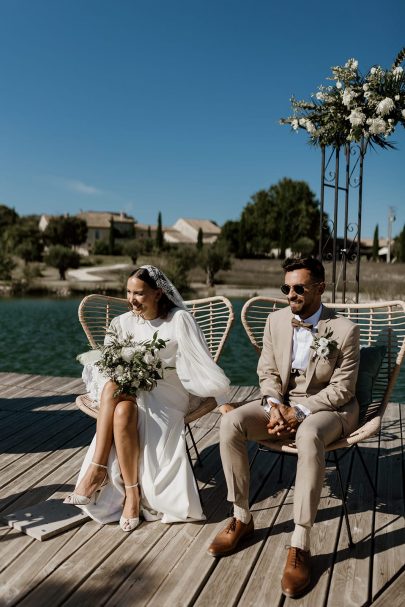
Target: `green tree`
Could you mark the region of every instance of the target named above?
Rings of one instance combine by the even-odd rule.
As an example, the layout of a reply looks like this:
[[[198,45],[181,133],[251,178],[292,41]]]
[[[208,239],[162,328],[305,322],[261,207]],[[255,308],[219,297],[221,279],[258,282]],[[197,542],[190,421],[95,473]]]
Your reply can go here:
[[[162,215],[160,211],[159,210],[158,217],[157,225],[156,238],[156,247],[158,251],[162,251],[163,250],[164,242],[162,224]]]
[[[110,217],[109,236],[109,253],[110,255],[114,255],[115,247],[115,231],[114,220],[113,216]]]
[[[394,243],[394,254],[398,262],[405,262],[405,224],[402,230],[399,235],[395,238]]]
[[[78,268],[80,264],[80,255],[75,251],[61,245],[52,245],[49,249],[45,257],[45,263],[58,269],[61,281],[66,279],[66,271],[70,268]]]
[[[12,270],[15,268],[16,264],[11,256],[4,251],[0,249],[0,280],[11,280],[12,276]]]
[[[2,235],[4,230],[9,227],[17,223],[19,217],[15,210],[4,205],[0,205],[0,236]]]
[[[245,225],[247,255],[267,255],[272,248],[278,249],[280,258],[284,258],[286,248],[303,236],[314,238],[318,241],[319,227],[319,206],[314,194],[306,182],[285,178],[266,190],[261,190],[252,196],[250,201],[244,209],[242,215]]]
[[[222,242],[226,242],[229,250],[231,254],[237,256],[239,249],[240,223],[242,223],[238,221],[230,220],[226,221],[222,227],[221,232],[219,236],[218,241]]]
[[[294,255],[298,256],[307,257],[314,253],[315,244],[314,240],[306,236],[301,236],[291,247],[292,251]]]
[[[246,232],[246,223],[245,216],[243,213],[241,219],[239,223],[238,236],[238,246],[237,250],[236,255],[239,259],[247,258]]]
[[[190,286],[188,276],[188,272],[197,264],[197,252],[194,246],[189,246],[182,245],[171,247],[165,254],[163,265],[164,265],[164,271],[176,287],[180,293],[184,296],[190,291]]]
[[[201,254],[200,263],[205,270],[206,274],[206,284],[212,287],[215,283],[215,275],[221,270],[227,270],[231,268],[231,258],[228,246],[225,241],[218,241],[205,249]]]
[[[43,235],[38,226],[38,219],[34,217],[20,217],[15,224],[6,229],[5,236],[8,249],[14,252],[26,262],[41,261],[44,247]]]
[[[372,258],[375,262],[379,260],[379,230],[378,223],[375,227],[373,239],[372,252]]]
[[[136,266],[138,257],[143,253],[144,247],[142,241],[138,239],[139,240],[131,240],[127,242],[123,245],[123,253],[131,258],[132,264]]]
[[[15,249],[16,255],[22,258],[26,264],[29,262],[37,262],[42,260],[43,248],[43,242],[39,239],[35,240],[33,239],[21,242]]]
[[[203,248],[203,231],[201,227],[199,227],[198,231],[196,247],[198,251],[201,251]]]
[[[77,217],[66,216],[66,217],[51,218],[44,232],[44,239],[46,244],[51,245],[59,245],[67,247],[80,245],[86,241],[88,229],[85,221]]]

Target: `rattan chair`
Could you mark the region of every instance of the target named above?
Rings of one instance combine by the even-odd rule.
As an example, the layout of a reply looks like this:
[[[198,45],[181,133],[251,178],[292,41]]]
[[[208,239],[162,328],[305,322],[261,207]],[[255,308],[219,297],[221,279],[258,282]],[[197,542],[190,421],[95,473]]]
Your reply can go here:
[[[185,302],[197,322],[203,333],[214,361],[217,362],[220,356],[234,319],[234,314],[232,304],[227,298],[220,296],[190,300]],[[103,345],[106,332],[113,318],[128,311],[128,301],[125,299],[96,294],[92,294],[84,298],[79,305],[78,313],[80,322],[92,348],[96,349]],[[200,418],[214,409],[217,404],[213,397],[199,399],[190,395],[190,408],[184,419],[186,427],[192,442],[199,463],[201,464],[200,456],[191,430],[190,423]],[[76,403],[79,409],[93,418],[97,418],[98,412],[97,406],[90,398],[88,394],[77,396]],[[191,462],[190,452],[187,445],[187,452]]]
[[[360,346],[384,345],[386,351],[372,390],[372,401],[360,419],[360,426],[349,435],[341,438],[328,446],[325,451],[330,452],[337,470],[340,488],[342,493],[344,513],[348,532],[349,544],[353,545],[339,464],[342,455],[338,456],[336,452],[339,449],[353,448],[358,455],[375,495],[376,491],[360,450],[358,444],[379,432],[383,416],[403,362],[405,351],[405,303],[401,301],[382,302],[359,304],[325,303],[326,307],[335,309],[338,314],[346,317],[360,325]],[[265,324],[269,314],[287,305],[287,301],[283,299],[264,297],[253,297],[246,302],[241,313],[241,320],[250,341],[259,355],[261,353]],[[298,454],[294,440],[278,441],[267,440],[262,443],[267,450],[279,452],[281,454]]]

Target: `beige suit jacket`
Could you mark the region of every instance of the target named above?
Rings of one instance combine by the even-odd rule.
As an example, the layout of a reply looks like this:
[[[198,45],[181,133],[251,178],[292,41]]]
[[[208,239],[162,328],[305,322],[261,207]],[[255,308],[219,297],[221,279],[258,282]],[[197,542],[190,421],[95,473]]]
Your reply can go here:
[[[338,316],[334,310],[323,307],[318,326],[318,337],[322,337],[329,328],[333,331],[330,339],[337,341],[337,346],[326,359],[311,356],[306,373],[305,393],[293,402],[301,403],[313,413],[320,411],[333,411],[341,418],[343,434],[348,434],[357,427],[359,409],[355,394],[359,360],[359,327],[346,318]],[[291,324],[292,314],[290,308],[286,307],[269,315],[264,331],[262,351],[257,368],[262,396],[274,397],[282,402],[289,401],[288,391],[291,367],[293,336],[293,328]]]

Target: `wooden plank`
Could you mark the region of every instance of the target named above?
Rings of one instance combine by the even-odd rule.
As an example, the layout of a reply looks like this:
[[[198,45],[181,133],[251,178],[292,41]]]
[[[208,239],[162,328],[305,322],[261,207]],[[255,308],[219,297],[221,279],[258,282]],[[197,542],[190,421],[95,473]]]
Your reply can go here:
[[[105,557],[99,562],[99,554],[95,550],[95,556],[87,554],[84,559],[87,563],[83,570],[83,561],[80,566],[80,585],[67,604],[90,604],[94,605],[94,601],[102,600],[111,593],[115,584],[119,586],[123,575],[127,575],[128,569],[141,562],[145,555],[170,531],[177,533],[181,525],[164,525],[159,522],[154,523],[144,523],[131,534],[123,534],[116,524],[114,527],[116,535],[123,543],[116,547],[109,557]],[[63,570],[55,569],[41,585],[27,597],[27,604],[41,604],[45,596],[47,601],[56,599],[60,600],[64,596],[72,593],[72,585],[68,580],[74,571],[72,572],[69,560],[69,571],[65,567]],[[217,466],[218,458],[212,458],[212,464]],[[100,534],[97,541],[102,541]],[[54,588],[59,590],[53,594]]]
[[[2,500],[1,509],[5,514],[9,512],[12,505],[20,496],[21,492],[25,493],[30,488],[49,477],[49,475],[59,468],[72,457],[73,454],[82,450],[83,447],[66,449],[62,450],[63,444],[60,444],[60,450],[54,453],[50,452],[44,453],[42,458],[37,461],[33,460],[30,465],[24,465],[24,461],[18,463],[19,473],[16,477],[13,471],[12,477],[7,486],[2,492],[3,497]],[[88,429],[76,435],[76,440],[82,439],[83,443],[88,443],[93,433],[93,429]]]
[[[207,547],[214,536],[224,525],[229,515],[229,504],[225,501],[226,491],[222,467],[220,467],[216,476],[216,482],[209,497],[212,503],[206,510],[208,517],[207,523],[201,526],[188,527],[175,537],[165,551],[160,554],[149,555],[145,562],[134,573],[132,577],[138,579],[141,575],[141,583],[136,585],[137,593],[142,597],[139,604],[160,605],[164,604],[177,605],[184,605],[193,603],[199,588],[217,565],[217,560],[207,553]],[[118,593],[113,595],[111,604],[130,604],[129,581],[127,588],[120,588]],[[146,574],[148,566],[159,572],[153,588],[148,587]],[[257,467],[252,476],[257,480],[261,470]],[[255,444],[249,444],[251,456],[255,451]]]
[[[372,604],[373,607],[403,607],[404,603],[405,591],[405,569],[388,587]]]
[[[85,454],[86,448],[83,448],[74,454],[51,474],[46,479],[47,485],[42,484],[42,480],[26,492],[22,492],[20,496],[15,500],[11,508],[5,510],[5,514],[12,509],[19,508],[28,508],[42,500],[50,498],[63,499],[73,488],[82,461]],[[24,534],[18,533],[13,529],[13,536],[14,540],[3,546],[1,557],[2,567],[3,569],[12,563],[19,551],[15,552],[16,548],[16,538],[18,538],[18,544],[22,546],[21,551],[34,541]],[[9,527],[6,528],[11,531]]]
[[[122,534],[121,530],[115,525],[115,531],[118,538],[125,539],[125,544],[118,546],[110,556],[103,559],[101,564],[90,559],[88,554],[84,559],[89,562],[88,573],[80,572],[81,583],[78,589],[67,603],[76,605],[78,601],[83,605],[93,605],[99,601],[104,600],[113,590],[115,585],[119,586],[123,576],[126,576],[130,567],[135,567],[163,536],[171,530],[176,533],[181,525],[164,525],[159,522],[154,523],[144,523],[131,534]],[[58,588],[55,598],[61,599],[61,590],[64,597],[63,588],[67,594],[71,594],[72,586],[67,582],[63,583],[63,577],[73,573],[65,569],[64,571],[57,571],[49,576],[42,586],[28,596],[32,604],[40,604],[43,598],[53,598],[52,589]],[[212,458],[212,465],[217,465],[217,461]],[[98,536],[100,542],[102,537]]]
[[[94,420],[88,419],[82,420],[79,412],[74,411],[61,415],[53,413],[41,424],[32,426],[23,432],[14,446],[10,443],[11,438],[5,442],[5,449],[11,452],[0,455],[0,467],[4,479],[7,472],[7,467],[12,466],[15,472],[16,462],[24,458],[24,464],[36,458],[36,453],[46,452],[55,448],[52,445],[64,443],[66,438],[70,436],[75,436],[80,432],[89,427],[95,427]],[[22,437],[22,441],[18,440]]]
[[[403,431],[399,409],[400,405],[390,404],[383,419],[379,453],[379,460],[381,464],[378,469],[377,504],[375,516],[374,555],[372,589],[372,597],[376,596],[402,568],[405,561],[404,490],[402,441]]]
[[[170,550],[174,542],[178,546],[185,541],[201,528],[201,523],[178,524],[169,526],[158,523],[148,523],[147,526],[152,525],[153,543],[149,543],[148,536],[142,535],[138,541],[139,535],[145,529],[143,524],[132,534],[132,541],[136,542],[135,546],[131,551],[131,560],[128,559],[128,549],[124,546],[118,548],[116,552],[103,562],[103,576],[97,570],[89,577],[67,603],[67,605],[72,605],[78,602],[89,605],[111,595],[115,589],[119,590],[123,583],[121,571],[125,570],[125,579],[135,578],[140,584],[146,577],[150,582],[150,570],[143,574],[143,565],[145,558],[150,559],[152,554],[159,555],[166,547]],[[204,511],[209,518],[212,513],[212,508],[225,503],[224,496],[224,483],[218,483],[216,478],[212,479],[211,474],[222,475],[222,469],[219,462],[218,452],[212,454],[204,462],[204,474],[208,474],[210,480],[205,486],[201,483]],[[135,591],[137,597],[139,592],[138,587],[130,595],[130,600],[133,601]],[[175,551],[174,556],[176,561],[181,555]],[[116,604],[117,599],[113,594],[112,603]],[[218,491],[222,492],[221,499],[218,499]],[[110,580],[107,590],[106,586],[106,579]],[[158,524],[159,534],[156,534],[156,526]],[[153,590],[152,585],[147,592]],[[165,538],[170,533],[169,539]]]
[[[62,500],[50,499],[39,503],[29,508],[20,509],[2,517],[8,522],[9,526],[27,534],[35,539],[42,541],[46,540],[67,530],[80,525],[91,518],[78,508],[68,504],[64,504]]]
[[[253,508],[257,526],[256,536],[239,552],[219,561],[208,555],[206,549],[216,531],[223,527],[226,516],[225,485],[218,449],[218,428],[221,416],[215,410],[194,423],[194,432],[204,463],[204,467],[194,466],[205,510],[209,518],[205,524],[191,523],[166,526],[160,523],[144,523],[132,534],[123,534],[117,524],[101,527],[92,521],[41,543],[13,530],[0,526],[1,551],[0,564],[0,582],[7,581],[0,589],[0,601],[10,606],[18,602],[26,607],[40,604],[93,605],[98,603],[116,605],[183,606],[191,604],[254,605],[313,606],[364,605],[371,542],[367,534],[368,524],[373,515],[367,481],[362,482],[362,469],[356,462],[352,472],[353,493],[350,493],[349,508],[354,537],[361,540],[352,554],[346,548],[346,528],[339,526],[340,503],[337,499],[334,472],[325,486],[318,518],[313,531],[313,541],[315,584],[307,595],[296,601],[286,599],[281,595],[280,582],[292,525],[291,491],[278,506],[272,500],[272,474],[265,480],[269,470],[268,455],[260,456],[254,465],[252,485],[261,491],[254,500]],[[379,472],[382,489],[376,519],[374,578],[383,569],[385,582],[374,595],[376,607],[383,603],[398,607],[404,591],[403,574],[395,579],[403,564],[403,519],[397,519],[398,487],[403,481],[401,467],[397,458],[402,458],[401,437],[402,426],[395,425],[400,409],[396,404],[382,436]],[[61,499],[70,488],[66,485],[74,481],[94,431],[93,422],[84,415],[76,427],[76,432],[90,421],[90,426],[62,444],[55,439],[46,442],[42,454],[22,454],[19,470],[22,476],[9,481],[1,507],[3,512],[28,507],[44,499]],[[24,401],[17,418],[24,421],[33,408],[43,407],[45,417],[51,409],[56,413],[75,409],[75,405],[57,397],[67,388],[68,392],[74,384],[82,386],[80,379],[64,378],[64,386],[43,376],[24,376],[26,387],[21,390],[20,375],[0,374],[0,382],[18,405],[18,391]],[[38,433],[52,431],[48,418],[41,416],[41,424],[33,424],[32,435],[24,429],[7,442],[11,450],[26,441],[38,440]],[[369,467],[375,464],[376,443],[372,441],[363,448]],[[16,421],[15,409],[10,408],[3,419]],[[380,528],[385,520],[389,526]]]
[[[347,501],[347,505],[352,536],[355,545],[352,549],[348,549],[348,536],[346,526],[343,521],[336,553],[329,593],[329,600],[332,604],[336,604],[340,601],[346,607],[356,607],[366,604],[370,599],[369,595],[372,560],[372,534],[374,514],[373,509],[374,495],[358,455],[355,453],[350,481],[350,488]],[[366,466],[375,485],[376,481],[378,436],[362,443],[360,447]]]
[[[1,596],[5,604],[10,607],[23,598],[52,572],[54,568],[69,560],[69,566],[66,573],[68,576],[75,557],[75,553],[79,552],[82,559],[82,567],[86,560],[85,555],[80,551],[80,547],[84,545],[91,552],[98,550],[101,555],[106,549],[105,543],[93,539],[101,527],[93,522],[84,525],[78,529],[74,529],[45,542],[39,542],[32,540],[30,545],[14,560],[13,564],[0,574],[0,580]],[[75,578],[71,576],[70,583],[73,587]],[[45,601],[41,604],[52,604]],[[57,593],[61,589],[53,589]],[[34,605],[36,603],[28,602],[28,604]]]

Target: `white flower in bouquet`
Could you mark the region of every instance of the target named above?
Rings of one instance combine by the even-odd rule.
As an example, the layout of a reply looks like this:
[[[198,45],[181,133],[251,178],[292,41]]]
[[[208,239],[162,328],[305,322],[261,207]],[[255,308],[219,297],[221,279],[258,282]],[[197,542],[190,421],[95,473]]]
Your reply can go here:
[[[381,118],[377,118],[373,119],[369,119],[367,122],[370,126],[369,125],[369,130],[371,134],[383,134],[386,132],[387,126],[386,122]]]
[[[155,357],[152,353],[147,351],[144,355],[144,361],[149,365],[155,362]]]
[[[323,336],[313,336],[313,342],[310,348],[314,350],[313,359],[317,356],[320,358],[325,359],[337,348],[337,342],[331,338],[333,334],[333,329],[328,329]]]
[[[356,93],[349,88],[347,88],[343,93],[342,100],[343,104],[349,107],[353,99],[357,96]]]
[[[351,113],[348,118],[351,123],[353,126],[357,126],[361,125],[365,122],[366,118],[366,116],[364,113],[363,114],[359,108],[355,108],[355,109],[351,111]]]
[[[158,380],[163,378],[163,371],[173,367],[164,367],[158,353],[162,349],[166,347],[167,340],[158,338],[158,332],[154,333],[151,340],[136,343],[133,336],[127,335],[124,339],[120,339],[117,333],[110,329],[107,333],[108,342],[98,351],[98,356],[91,357],[94,351],[80,355],[80,360],[86,360],[85,365],[89,358],[94,358],[94,363],[103,375],[111,379],[117,386],[113,396],[124,394],[136,396],[139,391],[150,391],[156,387]]]
[[[378,103],[376,110],[377,114],[384,116],[388,114],[395,108],[395,104],[393,100],[391,98],[387,97],[386,97]]]
[[[121,350],[121,355],[122,359],[126,362],[130,362],[136,351],[134,347],[123,347]]]
[[[325,347],[319,347],[316,351],[317,356],[321,357],[322,358],[326,358],[329,354],[329,348],[324,346]]]
[[[293,115],[280,120],[281,124],[290,124],[293,130],[305,129],[309,136],[309,142],[314,145],[339,147],[349,142],[360,142],[364,141],[372,147],[376,144],[384,149],[396,147],[386,139],[399,124],[405,127],[405,70],[400,65],[405,59],[405,47],[398,54],[391,68],[386,71],[379,66],[373,66],[365,76],[360,73],[357,60],[351,57],[344,65],[332,67],[332,74],[328,79],[334,81],[335,85],[327,87],[320,85],[310,101],[301,101],[291,97]]]

